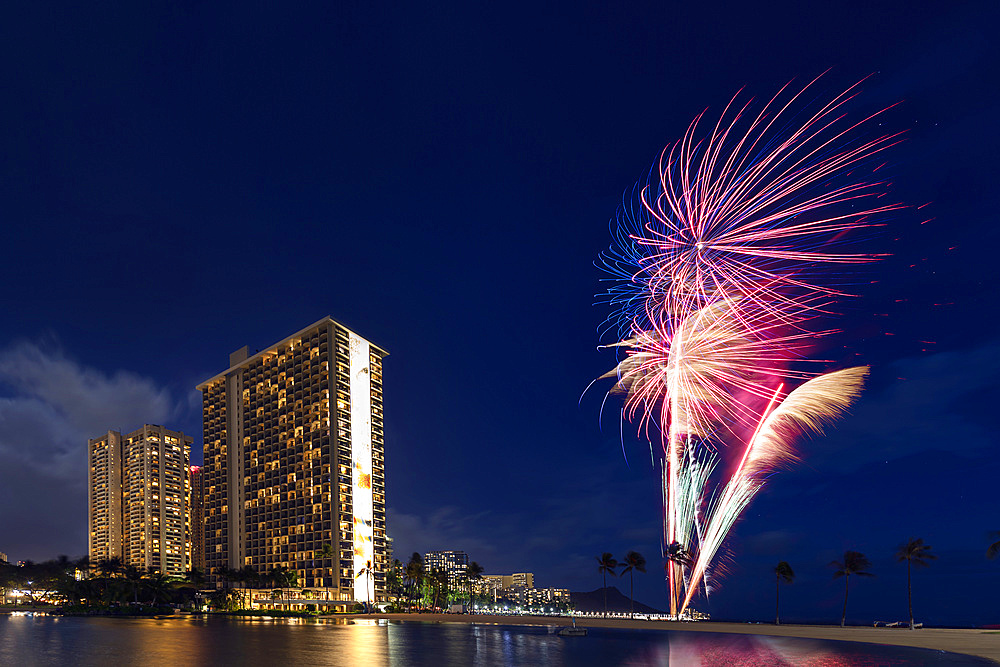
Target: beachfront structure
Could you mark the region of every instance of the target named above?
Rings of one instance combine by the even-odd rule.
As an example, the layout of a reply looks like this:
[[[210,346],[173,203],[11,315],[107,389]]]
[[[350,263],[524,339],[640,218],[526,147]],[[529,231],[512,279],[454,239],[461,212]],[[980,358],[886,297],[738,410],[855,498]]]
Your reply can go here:
[[[531,607],[540,607],[549,606],[565,608],[571,606],[570,590],[566,589],[554,588],[534,588],[534,573],[514,573],[509,575],[484,575],[472,584],[475,595],[482,599],[497,601],[504,600]]]
[[[426,571],[443,571],[447,573],[449,586],[452,590],[465,589],[465,579],[466,569],[469,564],[469,556],[465,551],[435,551],[427,552],[424,557],[424,563]]]
[[[490,574],[485,574],[473,584],[475,593],[482,596],[488,596],[495,599],[501,597],[516,599],[521,591],[534,588],[534,574],[523,572],[508,575]]]
[[[191,567],[201,572],[205,571],[204,546],[204,536],[205,532],[204,521],[204,507],[203,503],[204,497],[204,475],[201,466],[190,466],[189,473],[191,491],[190,495],[191,543]]]
[[[474,594],[478,596],[487,597],[494,599],[500,598],[500,593],[503,589],[503,575],[488,575],[484,574],[472,583]]]
[[[88,441],[89,557],[93,563],[117,557],[124,563],[144,570],[151,569],[170,575],[183,576],[191,566],[191,547],[189,463],[192,438],[158,425],[147,424],[126,436],[115,430]]]
[[[260,574],[282,566],[296,572],[299,584],[328,599],[359,602],[385,600],[386,568],[382,361],[387,352],[327,317],[250,356],[246,347],[230,355],[230,368],[198,385],[203,397],[204,462],[205,564],[212,581],[221,585],[220,571],[250,566]]]
[[[534,584],[534,573],[514,573],[509,575],[500,575],[486,574],[482,575],[482,581],[487,582],[489,588],[496,588],[500,590],[509,590],[517,588],[532,588]]]
[[[569,589],[547,588],[539,589],[533,588],[521,589],[517,600],[523,604],[530,606],[544,606],[548,605],[557,606],[568,606],[572,603]]]
[[[534,587],[534,573],[513,573],[510,577],[510,583],[509,588],[516,589],[529,589]],[[505,583],[507,581],[505,577]]]

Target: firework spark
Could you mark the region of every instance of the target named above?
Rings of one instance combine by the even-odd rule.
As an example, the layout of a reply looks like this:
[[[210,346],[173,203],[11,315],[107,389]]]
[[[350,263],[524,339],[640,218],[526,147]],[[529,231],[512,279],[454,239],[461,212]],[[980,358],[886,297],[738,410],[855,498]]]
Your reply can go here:
[[[792,446],[799,437],[811,434],[822,434],[824,426],[840,418],[860,395],[869,370],[866,366],[845,369],[814,378],[795,389],[771,411],[771,407],[781,390],[780,386],[765,410],[765,415],[753,436],[736,471],[727,484],[719,500],[709,513],[710,517],[691,574],[687,594],[681,606],[681,612],[686,608],[701,579],[736,519],[764,484],[764,476],[778,465],[797,460]]]
[[[617,333],[618,365],[603,377],[616,379],[611,393],[624,395],[622,414],[662,452],[664,505],[664,551],[672,614],[682,613],[707,573],[730,528],[776,467],[795,460],[794,440],[815,433],[843,414],[860,393],[867,367],[822,374],[822,362],[808,358],[816,339],[836,332],[819,324],[847,292],[826,269],[874,261],[879,255],[848,251],[847,233],[879,226],[887,214],[903,206],[886,202],[887,181],[863,179],[885,165],[874,158],[899,141],[899,134],[872,136],[866,130],[881,111],[855,122],[847,120],[846,107],[857,94],[857,84],[811,111],[803,98],[815,80],[794,93],[788,84],[757,111],[734,98],[712,126],[699,114],[679,141],[663,150],[648,179],[621,207],[611,247],[599,260],[611,283],[603,300],[613,309],[602,330]],[[730,448],[743,454],[721,492],[710,493],[711,481]]]

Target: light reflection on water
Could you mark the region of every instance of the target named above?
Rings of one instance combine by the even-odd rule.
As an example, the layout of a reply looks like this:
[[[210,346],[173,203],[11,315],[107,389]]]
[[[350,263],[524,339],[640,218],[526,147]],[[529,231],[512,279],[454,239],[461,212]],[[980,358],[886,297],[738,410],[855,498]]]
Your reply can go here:
[[[906,648],[747,635],[591,629],[588,638],[562,638],[541,627],[478,625],[358,620],[249,619],[188,617],[164,619],[135,619],[0,615],[0,665],[66,665],[124,667],[152,665],[257,665],[278,664],[391,666],[430,665],[599,665],[697,667],[761,667],[773,665],[795,667],[871,667],[951,665],[972,667],[991,663],[977,658]]]

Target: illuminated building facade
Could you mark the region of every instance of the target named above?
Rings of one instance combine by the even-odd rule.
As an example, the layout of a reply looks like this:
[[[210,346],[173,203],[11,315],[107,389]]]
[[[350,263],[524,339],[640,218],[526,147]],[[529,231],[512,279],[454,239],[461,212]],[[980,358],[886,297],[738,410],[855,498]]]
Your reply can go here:
[[[560,606],[567,606],[571,604],[571,597],[569,589],[546,588],[542,589],[528,588],[521,591],[518,600],[523,604],[530,606],[543,606],[547,605]]]
[[[148,424],[124,437],[123,506],[125,521],[123,533],[125,562],[141,569],[152,568],[167,575],[182,576],[190,569],[190,492],[189,469],[192,438],[160,426]]]
[[[217,584],[219,568],[253,567],[259,574],[279,566],[296,571],[300,585],[311,589],[322,588],[334,599],[345,601],[376,601],[385,599],[386,548],[382,373],[384,351],[328,317],[249,357],[246,347],[230,355],[230,368],[198,386],[203,394],[205,551],[206,570]]]
[[[518,589],[529,589],[534,587],[534,577],[533,573],[515,573],[510,576],[510,583],[509,588]]]
[[[124,436],[115,431],[88,441],[89,523],[89,556],[92,563],[118,556],[125,563],[144,570],[151,568],[168,575],[183,576],[191,564],[189,460],[192,438],[158,425],[147,425]]]
[[[425,554],[424,559],[425,569],[429,572],[433,570],[447,572],[450,589],[464,589],[466,585],[465,573],[469,563],[469,558],[467,553],[463,551],[432,551]]]
[[[203,505],[204,487],[204,477],[202,468],[198,466],[190,466],[190,508],[191,558],[192,569],[196,568],[201,572],[205,572],[204,545],[205,530]]]
[[[0,562],[6,563],[8,562],[8,558],[6,554],[1,552],[0,553]]]
[[[122,438],[120,432],[110,431],[101,437],[88,440],[88,550],[90,561],[94,563],[111,558],[123,558],[123,534],[124,520],[122,504]]]
[[[534,573],[514,573],[509,575],[500,575],[484,574],[474,583],[473,588],[477,595],[489,596],[495,598],[503,597],[516,600],[522,598],[525,591],[534,590]]]

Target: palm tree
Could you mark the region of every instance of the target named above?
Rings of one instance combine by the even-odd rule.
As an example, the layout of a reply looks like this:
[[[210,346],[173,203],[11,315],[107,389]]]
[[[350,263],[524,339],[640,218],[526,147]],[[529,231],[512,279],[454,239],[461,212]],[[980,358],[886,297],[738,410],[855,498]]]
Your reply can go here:
[[[327,543],[324,543],[321,550],[315,555],[324,561],[323,565],[326,566],[326,575],[332,578],[334,575],[333,560],[337,555],[334,551],[331,544]]]
[[[109,559],[102,559],[97,564],[98,573],[103,577],[111,578],[117,576],[122,573],[124,567],[120,557],[115,556]]]
[[[282,596],[284,599],[286,587],[297,587],[299,580],[297,571],[283,566],[274,566],[268,573],[267,577],[272,586],[276,586],[282,589]]]
[[[626,555],[624,559],[619,565],[622,569],[621,574],[630,573],[630,616],[634,616],[634,571],[645,573],[646,560],[642,555],[635,551],[629,551]]]
[[[284,576],[279,570],[278,566],[272,566],[270,569],[260,574],[261,586],[271,588],[273,589],[279,587],[278,579]]]
[[[248,605],[252,599],[252,591],[260,581],[260,576],[254,568],[248,564],[238,570],[238,580],[244,584],[244,590],[243,594]]]
[[[171,591],[170,583],[172,578],[153,568],[149,568],[146,578],[146,586],[148,590],[152,595],[151,604],[155,606],[161,597],[167,599]]]
[[[611,552],[604,552],[601,556],[596,558],[599,565],[598,570],[602,573],[604,586],[603,585],[604,596],[605,618],[607,615],[607,596],[606,575],[616,576],[615,570],[619,564]]]
[[[781,561],[775,566],[774,570],[776,577],[776,617],[775,624],[780,625],[779,606],[780,584],[783,580],[788,585],[794,580],[795,574],[790,565],[786,561]]]
[[[845,553],[842,561],[833,561],[829,565],[836,568],[834,578],[845,576],[845,598],[842,616],[841,627],[845,627],[847,605],[849,586],[849,578],[851,574],[866,577],[873,577],[874,575],[866,571],[871,565],[870,561],[863,554],[859,552],[848,550]]]
[[[484,568],[473,560],[465,569],[465,576],[468,587],[470,610],[473,602],[473,582],[482,578]]]
[[[357,574],[355,578],[359,578],[363,576],[366,578],[366,601],[365,603],[366,613],[370,613],[371,607],[371,588],[370,581],[373,574],[372,564],[371,560],[368,560],[365,565]]]
[[[145,574],[141,569],[131,564],[125,566],[123,573],[125,579],[132,585],[133,593],[133,602],[138,605],[138,591]]]
[[[191,567],[193,568],[187,571],[185,577],[187,581],[197,588],[203,585],[205,581],[205,575],[198,567]]]
[[[896,554],[897,562],[907,561],[907,574],[908,596],[910,623],[910,629],[914,630],[914,623],[912,605],[911,565],[915,565],[919,567],[926,567],[930,565],[927,561],[936,559],[937,557],[930,553],[931,547],[925,544],[922,539],[916,538],[912,538],[907,542],[899,547]]]
[[[228,591],[233,583],[237,581],[239,575],[239,571],[225,566],[217,568],[216,576],[222,580],[224,587],[228,595]]]
[[[401,561],[394,559],[387,574],[387,590],[390,600],[397,604],[403,590],[403,567]]]
[[[693,558],[683,545],[678,542],[673,542],[668,547],[664,555],[667,560],[689,568],[693,565]]]
[[[988,547],[986,555],[988,559],[995,559],[1000,553],[1000,531],[992,531],[989,535],[990,539],[996,540]]]
[[[411,557],[405,569],[405,576],[409,583],[409,593],[408,597],[412,603],[415,597],[414,592],[419,592],[424,578],[424,571],[423,560],[419,553],[414,552]]]
[[[84,578],[89,577],[89,573],[93,568],[93,564],[92,564],[88,555],[85,555],[76,561],[75,565],[76,569],[80,570]]]
[[[432,606],[436,608],[439,596],[446,600],[448,589],[448,573],[444,570],[433,569],[427,578],[432,590],[433,599]]]
[[[102,580],[100,588],[100,595],[103,602],[108,603],[110,596],[108,593],[109,586],[111,582],[109,580],[123,571],[123,563],[120,557],[115,556],[109,559],[102,559],[97,562],[95,568],[99,576]]]

